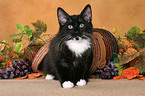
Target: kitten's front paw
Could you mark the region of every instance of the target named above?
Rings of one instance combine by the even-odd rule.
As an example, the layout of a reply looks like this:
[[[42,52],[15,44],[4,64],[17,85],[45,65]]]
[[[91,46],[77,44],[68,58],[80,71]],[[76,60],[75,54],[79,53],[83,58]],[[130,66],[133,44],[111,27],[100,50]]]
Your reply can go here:
[[[81,80],[77,82],[76,85],[79,86],[83,86],[87,84],[86,82],[87,81],[83,79],[79,79]]]
[[[51,80],[55,77],[53,75],[47,74],[45,78],[47,80]]]
[[[62,85],[63,88],[70,88],[74,87],[74,84],[73,83],[69,81],[65,81]]]

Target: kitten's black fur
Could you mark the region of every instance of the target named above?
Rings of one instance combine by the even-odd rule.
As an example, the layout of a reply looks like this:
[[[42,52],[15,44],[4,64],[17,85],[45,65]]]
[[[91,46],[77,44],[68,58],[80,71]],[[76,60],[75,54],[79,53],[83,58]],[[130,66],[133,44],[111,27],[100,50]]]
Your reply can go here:
[[[92,57],[93,59],[92,50],[92,38],[91,40],[92,34],[92,21],[91,23],[92,17],[92,13],[90,5],[87,5],[83,10],[80,15],[73,15],[71,16],[66,13],[62,8],[58,8],[57,12],[59,24],[60,26],[58,34],[52,39],[49,47],[49,51],[44,58],[42,62],[43,64],[43,70],[45,74],[50,74],[60,81],[62,88],[63,86],[62,84],[66,81],[70,81],[75,85],[81,79],[83,79],[87,81],[87,77],[89,69],[92,63]],[[66,43],[66,41],[71,40],[79,40],[81,39],[85,40],[89,40],[90,44],[90,47],[84,52],[77,56],[68,46]]]

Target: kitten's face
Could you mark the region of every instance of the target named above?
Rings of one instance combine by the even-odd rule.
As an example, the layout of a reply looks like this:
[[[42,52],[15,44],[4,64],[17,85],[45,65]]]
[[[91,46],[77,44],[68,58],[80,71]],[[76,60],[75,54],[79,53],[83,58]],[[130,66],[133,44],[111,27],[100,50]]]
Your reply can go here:
[[[58,18],[58,19],[60,26],[59,33],[57,34],[63,35],[67,35],[67,39],[71,40],[69,39],[76,40],[85,39],[89,38],[92,34],[92,21],[91,23],[92,18],[92,14],[90,5],[87,5],[83,10],[80,15],[73,15],[71,16],[66,13],[62,8],[58,8],[57,12]]]

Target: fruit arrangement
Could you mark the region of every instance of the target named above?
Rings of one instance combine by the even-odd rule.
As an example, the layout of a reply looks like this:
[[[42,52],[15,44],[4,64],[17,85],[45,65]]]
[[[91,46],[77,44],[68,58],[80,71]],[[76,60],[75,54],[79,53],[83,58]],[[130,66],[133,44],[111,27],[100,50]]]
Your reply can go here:
[[[31,24],[34,26],[34,30],[27,25],[23,26],[21,26],[18,22],[16,25],[19,31],[15,34],[10,35],[9,37],[13,37],[15,39],[12,39],[12,44],[10,44],[6,41],[4,41],[0,42],[0,79],[8,79],[19,78],[21,79],[26,78],[30,76],[30,78],[34,78],[43,74],[36,74],[32,71],[32,67],[31,67],[33,59],[39,49],[51,38],[51,34],[43,34],[46,32],[47,28],[46,24],[43,22],[39,20]],[[111,79],[115,78],[118,79],[124,77],[124,78],[128,77],[129,70],[126,71],[127,68],[131,69],[132,73],[137,73],[136,76],[143,80],[145,80],[143,76],[145,76],[145,30],[141,31],[137,26],[134,26],[125,34],[125,38],[121,38],[119,33],[120,29],[119,27],[115,27],[112,31],[118,42],[119,48],[119,54],[113,54],[108,63],[105,67],[101,69],[97,69],[91,76],[92,78]],[[130,79],[130,77],[134,78],[133,76],[129,76]],[[32,74],[31,76],[28,74]]]
[[[105,67],[101,69],[97,69],[93,74],[91,77],[94,78],[109,79],[113,79],[113,77],[118,76],[118,70],[115,66],[112,61],[108,62],[107,66],[106,64]]]
[[[5,69],[7,70],[0,70],[0,79],[9,79],[18,78],[23,76],[27,76],[26,75],[31,73],[32,72],[31,63],[27,62],[23,60],[21,61],[17,59],[16,59],[14,60],[13,61],[13,65],[11,65],[7,68]]]
[[[119,61],[114,61],[114,65],[118,68],[118,74],[121,75],[122,75],[123,70],[127,69],[128,68],[132,67],[136,69],[139,69],[140,74],[145,76],[145,31],[140,29],[139,27],[135,26],[131,28],[130,28],[127,33],[126,32],[124,38],[121,38],[120,36],[120,32],[119,34],[120,28],[118,27],[116,27],[113,32],[115,35],[118,41],[119,48],[120,54],[119,52],[118,57]]]
[[[4,41],[0,42],[0,79],[9,79],[18,78],[26,75],[32,73],[32,69],[31,67],[33,59],[39,49],[48,41],[51,36],[50,34],[43,34],[46,32],[47,28],[46,24],[43,22],[39,20],[31,24],[34,26],[34,30],[27,25],[23,26],[19,25],[21,24],[19,23],[16,24],[18,31],[16,34],[9,35],[9,37],[13,37],[12,42],[12,44],[10,44],[6,41]]]
[[[117,25],[112,31],[112,32],[116,38],[118,42],[119,48],[119,54],[112,54],[112,58],[110,58],[110,62],[102,69],[97,69],[95,73],[90,77],[94,78],[98,78],[107,79],[118,78],[117,75],[121,76],[121,78],[124,77],[131,76],[129,77],[134,77],[134,74],[132,74],[130,76],[130,70],[126,70],[127,69],[132,69],[134,68],[135,70],[131,70],[133,72],[131,73],[136,73],[136,71],[137,70],[138,70],[137,73],[139,73],[135,76],[140,76],[139,80],[140,79],[145,80],[144,77],[141,77],[142,76],[145,76],[145,30],[140,31],[142,30],[139,27],[135,26],[130,29],[129,30],[122,39],[121,35],[120,37],[120,29]],[[124,74],[124,70],[126,73],[125,72],[126,76]],[[126,74],[127,72],[128,74]]]
[[[113,77],[118,76],[118,70],[113,63],[114,62],[108,62],[108,66],[107,64],[103,69],[96,70],[96,73],[100,75],[98,76],[102,79],[113,79]]]

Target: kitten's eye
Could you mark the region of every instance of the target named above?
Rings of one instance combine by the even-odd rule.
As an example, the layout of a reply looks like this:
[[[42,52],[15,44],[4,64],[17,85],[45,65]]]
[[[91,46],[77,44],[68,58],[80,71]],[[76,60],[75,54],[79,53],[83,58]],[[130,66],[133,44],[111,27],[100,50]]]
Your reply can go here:
[[[78,27],[83,28],[84,26],[84,24],[80,24],[80,26]]]
[[[73,29],[73,26],[72,25],[68,25],[68,29]]]

